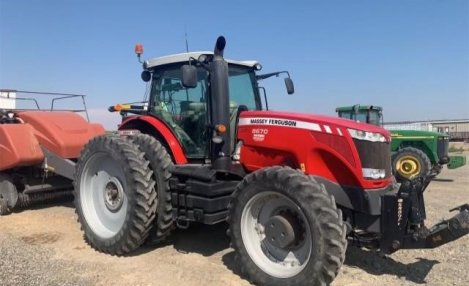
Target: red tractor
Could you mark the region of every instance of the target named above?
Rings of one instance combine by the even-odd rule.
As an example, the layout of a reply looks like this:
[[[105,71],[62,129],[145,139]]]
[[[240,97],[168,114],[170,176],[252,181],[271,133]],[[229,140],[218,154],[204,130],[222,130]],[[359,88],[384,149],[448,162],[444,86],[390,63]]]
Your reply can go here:
[[[185,53],[148,60],[143,63],[142,80],[150,82],[149,101],[142,103],[111,106],[110,111],[120,111],[124,118],[119,127],[120,135],[98,136],[86,145],[77,163],[75,187],[75,205],[87,242],[96,250],[115,255],[123,255],[136,249],[146,241],[156,243],[164,240],[175,226],[184,228],[193,222],[212,224],[228,221],[231,240],[243,275],[256,284],[271,285],[325,285],[332,282],[344,260],[347,243],[378,249],[385,253],[408,248],[433,248],[469,233],[469,209],[467,205],[461,206],[456,216],[429,229],[424,226],[425,212],[422,194],[429,181],[407,181],[400,187],[394,184],[391,172],[389,132],[379,127],[326,116],[269,111],[262,102],[259,81],[284,72],[259,75],[259,62],[224,60],[225,38],[219,37],[214,52]],[[288,93],[293,93],[293,85],[289,75],[285,80]]]
[[[84,103],[84,95],[33,92],[1,89],[0,94],[0,215],[6,215],[16,208],[23,207],[42,201],[64,196],[71,196],[73,188],[72,183],[76,159],[84,145],[93,137],[104,134],[103,126],[89,123],[76,112],[86,112],[86,106],[80,110],[57,110],[58,101],[66,99],[78,99]],[[34,96],[45,97],[43,96],[56,96],[51,102],[50,108],[41,109],[39,102]],[[30,102],[23,108],[17,108],[16,102]]]

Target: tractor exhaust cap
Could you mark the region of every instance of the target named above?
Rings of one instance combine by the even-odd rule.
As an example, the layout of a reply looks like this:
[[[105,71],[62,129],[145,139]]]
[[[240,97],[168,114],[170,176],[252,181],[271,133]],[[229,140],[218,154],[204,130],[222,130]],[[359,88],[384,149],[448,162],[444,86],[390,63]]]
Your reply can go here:
[[[223,36],[219,36],[217,39],[214,50],[214,55],[217,56],[223,57],[224,49],[226,45],[226,40]]]

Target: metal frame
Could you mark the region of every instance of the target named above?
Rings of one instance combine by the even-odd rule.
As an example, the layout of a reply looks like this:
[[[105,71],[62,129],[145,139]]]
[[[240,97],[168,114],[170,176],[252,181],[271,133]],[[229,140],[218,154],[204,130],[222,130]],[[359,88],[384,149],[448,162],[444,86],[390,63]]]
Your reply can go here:
[[[16,108],[13,110],[24,111],[30,110],[51,111],[66,111],[80,113],[82,112],[85,113],[87,121],[89,121],[89,117],[85,100],[86,95],[80,94],[61,93],[45,92],[28,91],[20,90],[0,89],[0,92],[11,92],[27,94],[40,95],[47,95],[58,96],[60,97],[55,97],[51,99],[50,109],[41,109],[38,102],[35,98],[29,97],[15,97],[15,100],[33,101],[37,108],[38,109],[28,109]],[[84,109],[54,109],[54,105],[56,101],[73,98],[78,98],[76,97],[81,97]]]

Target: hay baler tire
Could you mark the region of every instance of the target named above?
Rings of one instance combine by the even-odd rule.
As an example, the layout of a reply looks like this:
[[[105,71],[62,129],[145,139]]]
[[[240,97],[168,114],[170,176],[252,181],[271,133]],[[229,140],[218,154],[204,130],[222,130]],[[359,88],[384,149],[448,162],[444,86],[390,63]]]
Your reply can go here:
[[[169,171],[173,164],[170,156],[162,144],[152,136],[145,134],[139,134],[131,137],[131,140],[138,146],[141,151],[145,153],[145,158],[150,162],[150,166],[153,172],[153,179],[155,182],[155,188],[157,196],[156,201],[157,206],[156,217],[153,223],[153,227],[147,239],[146,243],[150,245],[157,245],[163,242],[170,234],[173,228],[173,218],[171,198],[171,193],[169,187],[169,179],[171,175]]]
[[[337,274],[343,262],[347,243],[345,238],[346,232],[341,212],[336,206],[333,197],[328,194],[322,185],[298,171],[290,168],[277,166],[259,170],[246,176],[236,189],[229,207],[229,217],[231,241],[236,253],[235,259],[240,267],[241,273],[252,282],[261,285],[329,285]]]
[[[18,192],[15,185],[12,180],[10,176],[0,173],[0,216],[10,214],[17,204],[18,200]]]
[[[8,208],[7,201],[5,199],[1,198],[0,199],[0,216],[7,215],[11,213],[10,209]]]
[[[94,138],[85,146],[77,163],[74,185],[75,206],[78,219],[84,232],[85,239],[90,246],[99,251],[115,255],[123,255],[132,251],[142,245],[151,230],[156,211],[156,194],[149,163],[144,157],[144,153],[130,141],[114,135],[105,135]]]

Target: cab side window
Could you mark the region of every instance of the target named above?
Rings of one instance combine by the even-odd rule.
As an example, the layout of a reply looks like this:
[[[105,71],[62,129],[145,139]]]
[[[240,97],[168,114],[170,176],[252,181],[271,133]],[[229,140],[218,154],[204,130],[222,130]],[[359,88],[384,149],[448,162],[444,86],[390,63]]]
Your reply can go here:
[[[181,81],[182,76],[180,67],[176,67],[171,69],[165,68],[162,72],[154,71],[151,93],[151,97],[150,112],[166,122],[174,132],[183,146],[188,157],[203,157],[207,153],[206,146],[205,134],[206,118],[206,93],[207,89],[205,77],[206,77],[204,70],[199,71],[197,87],[188,89],[183,87]]]

